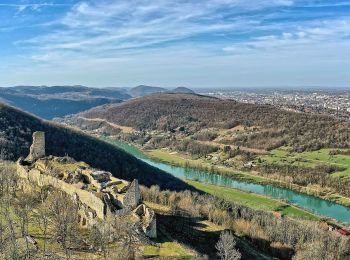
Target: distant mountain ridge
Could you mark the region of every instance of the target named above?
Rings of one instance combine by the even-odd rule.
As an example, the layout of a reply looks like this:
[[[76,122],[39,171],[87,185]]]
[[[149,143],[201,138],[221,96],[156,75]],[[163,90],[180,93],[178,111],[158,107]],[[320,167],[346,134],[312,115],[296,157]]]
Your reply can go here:
[[[169,92],[178,93],[195,93],[188,88],[180,87],[173,89],[168,89],[160,87],[155,87],[143,85],[129,89],[125,88],[92,88],[79,85],[75,86],[20,86],[0,88],[0,101],[28,112],[45,119],[51,119],[77,113],[99,106],[112,103],[118,103],[132,98],[145,96],[157,93]]]
[[[141,85],[130,89],[128,92],[132,97],[141,97],[159,93],[190,93],[194,94],[195,92],[192,90],[188,88],[184,87],[179,87],[172,89],[165,88],[161,87],[157,87],[144,85]]]
[[[139,85],[139,86],[132,88],[127,92],[133,97],[140,97],[153,94],[156,93],[166,92],[167,90],[167,89],[159,87],[148,86],[144,85]]]
[[[74,114],[100,105],[117,102],[131,98],[125,91],[117,89],[106,89],[90,88],[82,86],[54,86],[50,87],[44,86],[15,86],[17,87],[4,88],[0,88],[0,100],[3,102],[19,108],[46,119],[52,119],[55,117],[61,117],[70,114]]]
[[[184,87],[178,87],[169,91],[172,93],[185,93],[190,94],[194,94],[196,93],[192,90],[188,88]]]

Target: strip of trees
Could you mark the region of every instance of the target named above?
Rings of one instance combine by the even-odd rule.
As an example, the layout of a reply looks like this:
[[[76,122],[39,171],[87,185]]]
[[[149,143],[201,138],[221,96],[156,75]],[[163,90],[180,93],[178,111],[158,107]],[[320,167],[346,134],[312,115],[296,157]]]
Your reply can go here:
[[[150,188],[142,187],[142,193],[145,200],[164,205],[170,207],[172,211],[178,211],[180,209],[193,217],[197,217],[206,219],[216,224],[222,225],[226,228],[231,230],[237,234],[247,237],[259,248],[271,255],[284,259],[302,260],[303,259],[315,260],[324,259],[345,259],[350,257],[350,238],[343,236],[339,236],[335,233],[328,231],[328,227],[323,223],[308,221],[295,220],[287,218],[275,218],[272,213],[253,209],[208,195],[202,195],[188,191],[181,192],[161,191],[156,185]],[[318,254],[313,255],[314,250]]]

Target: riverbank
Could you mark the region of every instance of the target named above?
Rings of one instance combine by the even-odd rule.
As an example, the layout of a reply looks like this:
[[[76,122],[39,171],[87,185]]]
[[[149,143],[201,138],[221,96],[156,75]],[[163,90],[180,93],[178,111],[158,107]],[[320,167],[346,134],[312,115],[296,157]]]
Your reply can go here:
[[[184,181],[197,189],[205,192],[216,197],[220,198],[256,209],[274,212],[279,212],[282,216],[286,216],[300,219],[316,221],[320,221],[321,218],[307,211],[289,204],[270,198],[252,193],[241,191],[236,189],[219,186],[197,182],[197,181],[186,180]]]
[[[313,196],[332,202],[348,207],[350,207],[350,198],[345,197],[339,194],[334,193],[325,191],[321,191],[310,187],[305,187],[294,184],[284,182],[270,179],[262,176],[251,174],[251,173],[234,170],[224,166],[216,166],[212,165],[205,161],[200,159],[196,160],[189,158],[185,158],[178,153],[171,153],[165,150],[142,150],[148,157],[154,160],[173,165],[173,166],[186,167],[199,170],[207,171],[216,174],[228,177],[234,179],[251,183],[259,184],[264,185],[271,185],[283,188],[287,188],[301,193]],[[142,149],[141,146],[137,148]]]

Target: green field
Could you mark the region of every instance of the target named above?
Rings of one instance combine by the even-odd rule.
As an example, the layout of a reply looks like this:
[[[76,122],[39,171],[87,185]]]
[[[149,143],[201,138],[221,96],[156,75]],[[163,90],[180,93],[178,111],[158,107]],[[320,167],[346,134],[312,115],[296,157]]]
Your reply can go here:
[[[350,156],[346,155],[330,155],[331,149],[322,149],[317,151],[297,153],[289,153],[287,147],[283,147],[271,151],[269,155],[262,156],[261,159],[269,163],[286,164],[304,167],[309,167],[313,168],[319,165],[333,165],[343,169],[332,174],[335,177],[350,177]]]
[[[171,153],[167,150],[152,150],[148,151],[145,151],[145,154],[151,158],[157,160],[174,165],[179,165],[183,166],[188,165],[189,167],[196,168],[203,165],[203,163],[205,164],[207,163],[202,160],[198,159],[198,160],[188,158],[184,158],[177,153]]]
[[[181,245],[175,242],[166,242],[162,243],[158,243],[161,245],[157,246],[145,246],[144,249],[143,255],[146,257],[163,257],[175,259],[194,259],[194,255],[188,250],[187,250]]]
[[[235,189],[206,184],[194,181],[186,180],[186,182],[194,187],[207,193],[224,199],[256,209],[271,211],[276,211],[281,213],[286,216],[303,219],[312,220],[320,220],[317,216],[304,210],[273,199],[255,194],[242,191]]]

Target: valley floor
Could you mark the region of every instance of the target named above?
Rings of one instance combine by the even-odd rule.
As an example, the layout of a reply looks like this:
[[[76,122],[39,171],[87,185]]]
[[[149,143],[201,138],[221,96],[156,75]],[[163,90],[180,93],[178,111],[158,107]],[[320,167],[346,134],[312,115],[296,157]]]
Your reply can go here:
[[[152,159],[161,161],[175,166],[188,167],[207,171],[223,175],[236,179],[248,182],[266,185],[267,184],[284,187],[311,195],[315,195],[324,199],[331,200],[340,204],[348,205],[350,199],[336,194],[328,195],[324,196],[317,190],[311,187],[302,187],[274,180],[252,173],[233,170],[228,167],[222,166],[214,166],[205,160],[203,159],[194,159],[184,154],[170,151],[166,149],[158,149],[156,150],[142,150],[146,155]],[[265,210],[280,213],[281,215],[299,219],[314,220],[319,221],[323,218],[316,215],[294,205],[291,205],[283,201],[260,195],[231,188],[227,188],[219,186],[201,183],[196,181],[192,181],[186,180],[186,182],[198,189],[207,193],[232,201],[257,209]],[[333,220],[328,220],[332,223],[337,223]],[[113,140],[107,139],[109,142],[113,143]]]
[[[166,149],[159,149],[155,150],[143,150],[144,153],[152,159],[171,164],[172,165],[210,171],[214,173],[249,182],[260,184],[270,184],[275,186],[284,187],[303,193],[314,196],[346,206],[350,207],[350,198],[338,194],[333,191],[327,190],[315,185],[314,186],[310,185],[305,187],[289,183],[282,181],[277,178],[269,178],[261,175],[255,171],[239,171],[223,165],[213,164],[203,159],[193,159],[189,156],[185,154],[170,151]],[[265,160],[271,163],[282,164],[295,163],[300,165],[300,163],[294,161],[303,160],[301,164],[308,165],[315,167],[321,163],[329,163],[328,156],[329,149],[325,149],[320,151],[311,152],[307,152],[290,157],[284,149],[276,149],[269,154],[262,157]],[[350,179],[350,156],[333,156],[330,162],[332,164],[343,165],[344,170],[331,174],[335,178],[339,177],[342,178]]]

